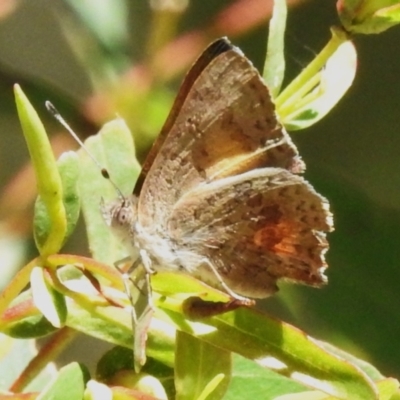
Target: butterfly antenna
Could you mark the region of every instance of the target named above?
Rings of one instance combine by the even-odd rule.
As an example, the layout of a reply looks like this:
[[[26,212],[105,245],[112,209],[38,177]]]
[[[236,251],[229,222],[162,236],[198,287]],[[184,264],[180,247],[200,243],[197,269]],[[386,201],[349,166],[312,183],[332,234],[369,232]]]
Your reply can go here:
[[[78,136],[67,123],[56,108],[50,101],[46,101],[45,104],[46,108],[52,115],[68,132],[75,140],[92,160],[99,169],[103,177],[109,181],[113,186],[121,199],[125,198],[121,191],[111,178],[107,169],[104,168],[98,161],[90,152]]]

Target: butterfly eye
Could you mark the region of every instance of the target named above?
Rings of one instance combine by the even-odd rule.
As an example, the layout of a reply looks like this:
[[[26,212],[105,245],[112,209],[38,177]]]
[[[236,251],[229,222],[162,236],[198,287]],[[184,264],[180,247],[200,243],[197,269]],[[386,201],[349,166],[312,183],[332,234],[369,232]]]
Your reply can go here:
[[[131,213],[130,214],[130,209],[126,207],[122,207],[119,212],[118,214],[118,218],[117,219],[119,224],[122,225],[127,224],[125,223],[129,222]]]

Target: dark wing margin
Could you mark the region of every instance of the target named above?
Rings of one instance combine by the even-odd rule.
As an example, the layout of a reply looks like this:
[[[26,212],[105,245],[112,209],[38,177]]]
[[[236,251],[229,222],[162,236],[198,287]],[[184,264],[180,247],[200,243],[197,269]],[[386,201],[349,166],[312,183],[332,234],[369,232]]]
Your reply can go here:
[[[139,196],[142,187],[145,179],[149,171],[160,148],[163,144],[175,121],[187,96],[198,77],[209,64],[214,59],[223,53],[233,49],[240,52],[240,50],[232,45],[226,37],[222,37],[213,42],[209,46],[195,62],[185,77],[183,82],[180,87],[177,97],[176,97],[170,112],[159,135],[153,145],[145,160],[140,174],[134,188],[133,194]]]

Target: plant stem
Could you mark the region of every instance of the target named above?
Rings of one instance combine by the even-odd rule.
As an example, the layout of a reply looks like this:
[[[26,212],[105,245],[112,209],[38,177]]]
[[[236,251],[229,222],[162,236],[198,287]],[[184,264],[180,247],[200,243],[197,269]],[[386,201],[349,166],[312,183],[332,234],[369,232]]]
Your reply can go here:
[[[76,335],[76,331],[65,327],[54,334],[52,338],[42,347],[38,353],[29,363],[25,369],[14,382],[9,389],[11,392],[18,393],[22,392],[37,376],[49,363],[53,361],[71,341]]]
[[[278,114],[280,109],[287,107],[287,104],[292,102],[291,98],[296,95],[297,92],[302,90],[302,87],[308,83],[322,69],[328,60],[335,52],[341,44],[348,40],[348,35],[343,31],[338,28],[333,27],[331,30],[332,36],[328,43],[307,67],[284,89],[276,99],[275,103]],[[286,108],[285,114],[289,112]]]
[[[11,301],[15,299],[19,294],[26,286],[29,282],[32,269],[36,266],[41,265],[41,258],[36,258],[33,260],[19,271],[12,280],[7,286],[0,294],[0,315],[4,313]]]

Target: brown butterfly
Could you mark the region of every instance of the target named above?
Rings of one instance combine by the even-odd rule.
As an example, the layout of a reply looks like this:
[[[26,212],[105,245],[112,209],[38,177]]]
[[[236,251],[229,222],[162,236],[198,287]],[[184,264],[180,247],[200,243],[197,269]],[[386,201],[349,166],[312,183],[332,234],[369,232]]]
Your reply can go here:
[[[310,184],[298,175],[306,169],[293,142],[278,121],[269,92],[258,72],[244,55],[224,37],[209,45],[186,76],[167,120],[143,167],[132,196],[103,207],[103,213],[107,221],[130,245],[131,253],[137,264],[142,264],[148,273],[164,270],[177,271],[194,276],[226,292],[234,299],[264,298],[278,291],[276,281],[282,278],[317,287],[326,282],[324,255],[328,247],[325,233],[334,229],[328,201],[316,192]]]

